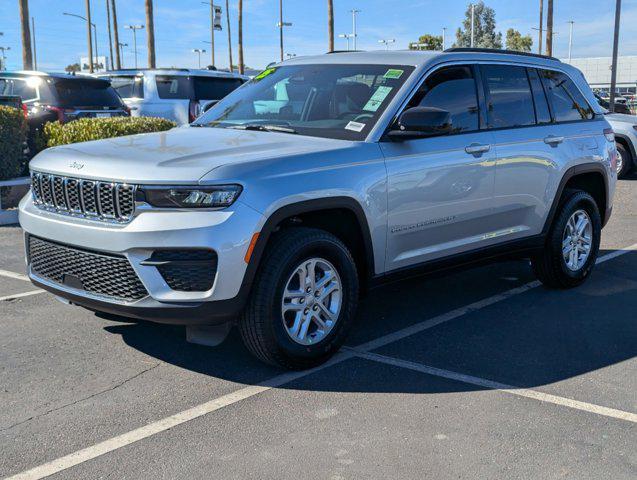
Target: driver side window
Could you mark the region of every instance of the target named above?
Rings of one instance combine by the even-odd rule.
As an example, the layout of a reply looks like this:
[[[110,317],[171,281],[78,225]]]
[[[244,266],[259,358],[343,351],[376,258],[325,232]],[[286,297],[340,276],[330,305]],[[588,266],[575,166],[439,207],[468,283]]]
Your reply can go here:
[[[409,103],[408,108],[419,106],[437,108],[450,112],[452,125],[452,133],[463,133],[479,130],[479,111],[475,79],[471,66],[453,66],[440,69],[428,76],[423,84]]]

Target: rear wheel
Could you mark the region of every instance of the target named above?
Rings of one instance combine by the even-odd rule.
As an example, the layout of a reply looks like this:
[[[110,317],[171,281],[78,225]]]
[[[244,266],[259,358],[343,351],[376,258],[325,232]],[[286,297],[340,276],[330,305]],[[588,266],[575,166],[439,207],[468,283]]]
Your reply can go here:
[[[587,192],[576,190],[569,190],[565,193],[548,236],[545,248],[530,260],[535,274],[544,285],[554,288],[571,288],[579,285],[587,279],[593,268],[598,255],[601,232],[601,219],[597,205],[593,198]]]
[[[632,169],[633,165],[633,159],[631,154],[629,150],[625,148],[621,143],[617,143],[617,172],[618,178],[622,178],[624,176]]]
[[[293,228],[279,232],[268,245],[268,250],[257,275],[250,300],[239,323],[239,327],[244,343],[251,353],[264,362],[290,369],[310,368],[324,362],[337,351],[344,341],[353,321],[358,300],[358,281],[355,263],[346,246],[336,237],[322,230],[306,228]]]

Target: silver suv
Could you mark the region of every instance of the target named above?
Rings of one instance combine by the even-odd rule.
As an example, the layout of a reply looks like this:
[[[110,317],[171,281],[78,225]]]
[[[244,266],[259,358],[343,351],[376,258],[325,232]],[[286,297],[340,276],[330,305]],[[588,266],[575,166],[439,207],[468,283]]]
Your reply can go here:
[[[224,97],[247,81],[248,77],[238,74],[214,70],[168,69],[139,69],[135,70],[120,70],[108,72],[99,75],[100,78],[109,79],[113,87],[122,98],[131,111],[131,116],[145,116],[160,117],[175,121],[179,125],[190,123],[203,112]]]
[[[263,361],[289,368],[306,368],[321,363],[340,348],[353,324],[360,293],[397,277],[504,255],[530,258],[536,275],[547,286],[563,289],[580,285],[591,273],[598,253],[601,230],[610,217],[616,180],[616,148],[612,131],[580,71],[553,58],[493,51],[454,50],[443,52],[401,52],[337,53],[290,60],[267,69],[217,104],[192,125],[167,132],[76,144],[44,150],[31,162],[32,192],[20,204],[20,221],[25,231],[28,268],[33,283],[76,305],[96,311],[189,326],[190,331],[223,331],[236,323],[249,350]]]

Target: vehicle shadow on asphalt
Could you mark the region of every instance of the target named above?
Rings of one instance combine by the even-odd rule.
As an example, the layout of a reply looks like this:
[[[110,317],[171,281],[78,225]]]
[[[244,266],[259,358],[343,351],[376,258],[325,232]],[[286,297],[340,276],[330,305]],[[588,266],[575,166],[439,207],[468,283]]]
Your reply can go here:
[[[379,349],[377,353],[526,388],[536,387],[562,381],[637,357],[637,252],[630,252],[599,266],[586,284],[573,290],[557,291],[540,287],[457,318]],[[451,300],[459,292],[471,287],[480,290],[479,281],[485,282],[485,272],[498,273],[498,279],[489,278],[489,282],[510,280],[497,265],[434,279],[413,279],[377,291],[363,300],[349,345],[355,345],[422,321],[489,295],[458,303]],[[221,346],[212,348],[186,343],[184,328],[141,322],[127,322],[106,327],[106,331],[120,336],[126,344],[161,361],[200,373],[239,383],[254,384],[282,372],[258,362],[245,350],[235,328]],[[393,378],[377,379],[365,385],[346,379],[326,385],[319,373],[303,381],[303,389],[376,392],[439,393],[443,390],[454,391],[480,390],[477,386],[462,385],[455,382],[413,382],[413,375],[397,375],[386,370]],[[517,279],[509,288],[532,280],[527,264],[517,263]],[[496,294],[508,289],[504,282],[499,290]],[[281,388],[300,388],[296,383]],[[511,262],[503,270],[511,269]]]

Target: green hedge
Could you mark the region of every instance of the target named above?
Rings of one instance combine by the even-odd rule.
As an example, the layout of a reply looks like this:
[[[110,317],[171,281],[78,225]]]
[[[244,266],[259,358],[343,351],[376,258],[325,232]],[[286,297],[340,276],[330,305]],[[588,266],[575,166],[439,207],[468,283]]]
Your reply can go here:
[[[110,118],[93,118],[81,119],[63,124],[52,122],[45,125],[42,137],[39,143],[42,148],[81,142],[117,137],[142,133],[148,133],[168,130],[175,127],[176,123],[166,119],[151,117],[114,117]]]
[[[25,150],[27,135],[27,127],[23,112],[15,108],[6,106],[0,106],[0,181],[18,177],[23,172],[26,162]]]

